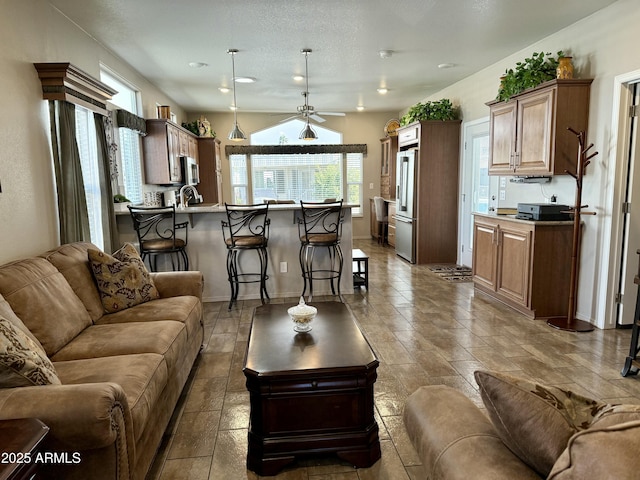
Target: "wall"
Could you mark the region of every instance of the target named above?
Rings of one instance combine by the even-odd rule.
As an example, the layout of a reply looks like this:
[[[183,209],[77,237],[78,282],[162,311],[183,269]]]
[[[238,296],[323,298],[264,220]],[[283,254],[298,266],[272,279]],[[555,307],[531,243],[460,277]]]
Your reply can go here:
[[[349,113],[343,117],[333,116],[326,116],[322,126],[332,130],[338,131],[343,134],[343,143],[350,144],[367,144],[367,154],[364,159],[363,195],[364,199],[364,209],[362,217],[354,217],[353,222],[353,238],[369,238],[369,198],[380,193],[380,140],[384,135],[384,127],[387,121],[392,118],[397,118],[397,112],[381,112],[363,113]],[[223,192],[225,201],[231,202],[228,179],[230,178],[229,163],[224,154],[225,144],[237,144],[227,140],[227,136],[233,125],[233,113],[205,112],[195,112],[189,114],[189,121],[197,120],[203,114],[211,123],[213,129],[222,142],[223,162]],[[276,124],[287,117],[286,115],[276,115],[256,113],[248,113],[238,111],[238,123],[248,138],[252,132],[259,131]],[[247,144],[250,142],[246,141],[239,144]],[[368,187],[373,183],[373,189]]]
[[[595,321],[599,327],[612,327],[614,320],[606,311],[607,277],[609,244],[611,240],[611,199],[613,195],[616,158],[611,152],[616,139],[611,131],[612,117],[617,114],[618,105],[613,105],[615,76],[640,69],[640,59],[637,54],[638,34],[637,26],[640,22],[640,11],[637,0],[621,0],[609,7],[560,31],[485,69],[425,99],[430,100],[449,98],[461,107],[463,120],[467,122],[488,116],[489,110],[484,104],[496,97],[500,74],[532,53],[542,51],[555,53],[560,50],[573,55],[576,78],[594,78],[591,91],[588,143],[594,143],[593,151],[599,152],[587,169],[583,190],[583,204],[589,205],[589,209],[598,213],[595,217],[583,217],[585,226],[582,245],[577,313],[579,318]],[[520,201],[545,202],[539,185],[516,185],[507,183],[508,187],[506,200],[500,204],[512,207]],[[559,203],[574,204],[575,182],[570,176],[554,177],[552,183],[543,187],[547,195],[557,194]]]
[[[98,79],[101,62],[115,70],[139,88],[143,94],[145,116],[155,116],[156,104],[172,104],[177,115],[183,116],[184,112],[172,101],[129,66],[113,55],[43,0],[0,0],[0,89],[3,93],[0,106],[3,113],[0,117],[0,180],[2,188],[0,195],[0,263],[37,254],[58,245],[56,196],[50,150],[48,103],[42,99],[41,87],[33,62],[70,62]]]

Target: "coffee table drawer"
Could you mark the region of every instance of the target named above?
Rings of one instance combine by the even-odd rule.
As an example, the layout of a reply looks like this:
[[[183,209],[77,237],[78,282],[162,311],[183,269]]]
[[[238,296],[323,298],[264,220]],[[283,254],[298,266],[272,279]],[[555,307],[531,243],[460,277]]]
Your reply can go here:
[[[321,390],[335,390],[352,389],[360,387],[367,382],[367,377],[363,375],[359,377],[318,378],[305,378],[282,381],[273,381],[268,384],[268,388],[271,394],[285,393],[289,392],[294,393],[299,393],[307,391],[314,392]]]

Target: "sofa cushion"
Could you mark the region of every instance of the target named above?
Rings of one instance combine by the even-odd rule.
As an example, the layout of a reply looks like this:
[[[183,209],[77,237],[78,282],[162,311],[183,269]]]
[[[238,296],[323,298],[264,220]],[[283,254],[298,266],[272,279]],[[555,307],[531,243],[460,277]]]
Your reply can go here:
[[[19,318],[13,311],[8,303],[0,293],[0,316],[2,316],[8,320],[17,327],[23,332],[38,346],[40,350],[44,353],[44,349],[37,338],[33,335]]]
[[[0,266],[0,292],[16,314],[44,347],[46,354],[50,357],[92,323],[91,319],[84,305],[64,277],[53,265],[43,258],[35,257],[10,263]]]
[[[474,375],[479,386],[482,399],[492,422],[502,440],[518,457],[541,475],[547,476],[557,459],[565,448],[570,437],[577,432],[588,428],[598,413],[606,404],[556,387],[540,385],[522,378],[517,378],[502,374],[478,371]]]
[[[187,329],[187,334],[189,339],[193,338],[196,329],[201,329],[202,308],[202,303],[196,296],[179,296],[177,297],[161,298],[156,300],[137,305],[124,311],[107,314],[98,320],[97,324],[105,324],[139,322],[145,322],[163,320],[170,320],[184,323]]]
[[[551,480],[615,479],[620,480],[637,480],[640,470],[640,456],[638,452],[640,448],[640,421],[636,420],[604,427],[594,425],[589,429],[578,432],[570,438],[567,446],[555,463],[547,479]]]
[[[99,325],[94,325],[86,329],[52,357],[53,362],[71,360],[132,354],[151,353],[159,354],[166,357],[168,367],[172,373],[176,365],[184,353],[187,343],[187,336],[184,324],[172,321],[159,321],[155,322],[146,322]]]
[[[61,384],[54,367],[41,346],[32,340],[22,329],[0,314],[0,388],[5,388],[40,385]]]
[[[104,314],[104,308],[90,266],[88,256],[88,249],[98,250],[96,246],[90,243],[84,242],[76,242],[69,244],[65,244],[47,252],[41,256],[54,265],[66,279],[69,284],[85,306],[91,318],[94,322]]]
[[[168,381],[169,376],[166,363],[160,354],[147,354],[127,355],[58,362],[53,363],[61,380],[64,385],[108,382],[120,385],[125,393],[132,417],[134,437],[137,441],[144,430],[150,417],[150,413],[161,403],[160,397]],[[71,404],[69,415],[73,415],[73,407]]]
[[[89,260],[101,297],[105,311],[109,313],[120,311],[145,302],[159,298],[159,294],[149,274],[136,249],[132,244],[127,243],[112,256],[98,250],[88,249]]]

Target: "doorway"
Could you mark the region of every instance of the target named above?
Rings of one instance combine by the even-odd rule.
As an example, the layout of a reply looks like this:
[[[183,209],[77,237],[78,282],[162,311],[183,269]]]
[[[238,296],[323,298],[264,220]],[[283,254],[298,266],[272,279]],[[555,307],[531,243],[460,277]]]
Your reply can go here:
[[[472,267],[473,231],[473,212],[488,213],[492,210],[494,202],[491,195],[497,191],[498,177],[492,177],[488,176],[489,158],[489,117],[466,123],[463,132],[463,159],[461,187],[459,229],[460,234],[459,241],[458,264]]]
[[[626,125],[621,125],[625,140],[623,144],[624,166],[626,173],[626,178],[623,186],[621,234],[622,244],[620,248],[619,271],[617,291],[616,327],[629,326],[633,324],[634,315],[638,286],[634,282],[634,277],[638,274],[640,257],[637,252],[640,248],[640,167],[637,163],[640,159],[640,147],[638,139],[638,135],[640,108],[640,84],[637,80],[635,83],[629,83],[626,87],[627,98],[629,99],[629,114],[626,118]],[[627,108],[623,102],[623,108]]]

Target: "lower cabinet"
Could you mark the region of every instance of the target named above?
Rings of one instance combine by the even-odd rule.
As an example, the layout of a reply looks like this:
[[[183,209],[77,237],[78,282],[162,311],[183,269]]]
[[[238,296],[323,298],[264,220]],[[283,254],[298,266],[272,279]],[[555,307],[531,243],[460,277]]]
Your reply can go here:
[[[532,318],[543,318],[566,315],[568,311],[573,222],[538,222],[513,219],[508,217],[494,217],[476,214],[474,221],[473,276],[475,289],[488,294]]]
[[[396,206],[395,202],[388,202],[388,235],[387,242],[390,247],[395,247],[396,241],[395,243],[396,235],[396,222],[395,218],[396,210]]]

